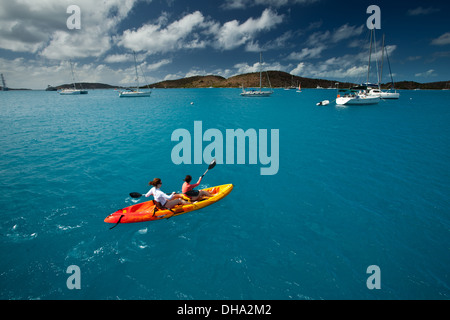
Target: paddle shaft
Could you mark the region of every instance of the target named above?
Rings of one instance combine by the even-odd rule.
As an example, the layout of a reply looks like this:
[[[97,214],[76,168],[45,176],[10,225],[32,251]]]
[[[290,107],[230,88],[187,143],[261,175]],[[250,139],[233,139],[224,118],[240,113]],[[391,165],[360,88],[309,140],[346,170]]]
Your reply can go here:
[[[203,178],[209,170],[208,168],[203,175],[201,177]]]
[[[216,165],[216,159],[213,159],[213,160],[210,164],[208,168],[202,176],[202,178],[204,177],[209,170],[214,168]]]

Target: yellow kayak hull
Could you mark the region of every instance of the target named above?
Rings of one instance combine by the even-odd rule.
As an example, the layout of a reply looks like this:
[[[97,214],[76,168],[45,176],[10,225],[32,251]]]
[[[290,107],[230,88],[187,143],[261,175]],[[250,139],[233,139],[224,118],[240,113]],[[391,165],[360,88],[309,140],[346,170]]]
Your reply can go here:
[[[154,200],[137,204],[121,209],[109,215],[103,222],[116,224],[119,223],[135,223],[165,219],[184,214],[188,212],[195,211],[211,205],[227,196],[233,189],[233,184],[226,184],[219,186],[203,189],[203,190],[207,191],[213,195],[213,196],[204,200],[184,205],[180,205],[173,208],[172,211],[168,210],[159,210],[154,214],[155,207]]]

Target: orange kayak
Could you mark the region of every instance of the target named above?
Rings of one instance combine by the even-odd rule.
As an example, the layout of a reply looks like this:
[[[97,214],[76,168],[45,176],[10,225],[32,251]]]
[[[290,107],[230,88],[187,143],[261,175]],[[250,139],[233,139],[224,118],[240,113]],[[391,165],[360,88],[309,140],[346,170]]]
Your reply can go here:
[[[219,186],[203,189],[211,193],[213,196],[204,200],[185,205],[180,205],[173,208],[172,211],[168,210],[159,210],[154,214],[155,205],[153,200],[133,205],[117,211],[109,215],[103,222],[116,224],[119,223],[135,223],[165,219],[180,215],[189,212],[198,210],[208,206],[224,198],[233,190],[233,184],[228,184]]]

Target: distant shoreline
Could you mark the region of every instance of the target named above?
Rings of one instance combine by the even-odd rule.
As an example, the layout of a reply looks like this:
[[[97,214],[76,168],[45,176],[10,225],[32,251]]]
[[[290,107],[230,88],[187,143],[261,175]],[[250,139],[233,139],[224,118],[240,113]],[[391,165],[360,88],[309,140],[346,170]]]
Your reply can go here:
[[[190,77],[174,80],[167,80],[139,87],[142,88],[156,88],[160,89],[183,88],[222,88],[259,87],[259,73],[249,73],[231,77],[227,79],[223,77],[215,75],[197,76]],[[331,80],[306,78],[292,75],[285,72],[277,71],[268,71],[267,73],[270,80],[270,86],[266,76],[263,82],[263,86],[275,88],[296,88],[301,84],[301,89],[313,89],[317,88],[330,89],[335,89],[337,83],[340,88],[347,88],[357,84],[353,83]],[[437,90],[450,89],[450,81],[445,81],[425,83],[420,83],[412,81],[400,81],[395,83],[395,89],[402,90]],[[101,83],[94,83],[83,82],[76,83],[76,87],[88,90],[101,89],[123,89],[127,87],[117,86]],[[64,84],[56,86],[48,86],[48,88],[38,89],[23,89],[7,88],[12,91],[55,91],[73,87],[73,84]],[[385,83],[381,85],[382,89],[388,89],[391,83]]]
[[[181,87],[172,87],[168,88],[154,87],[150,87],[151,91],[156,89],[160,90],[181,89],[242,89],[239,87]],[[395,90],[410,91],[443,91],[450,90],[446,88],[433,88],[429,89],[425,88],[424,89],[418,88],[414,89],[404,88],[400,88],[396,87]],[[23,88],[25,89],[8,88],[6,92],[11,91],[31,91],[58,92],[56,91],[49,91],[45,89],[33,89]],[[125,89],[125,87],[115,87],[113,88],[90,88],[86,90],[110,90],[112,91],[121,89]],[[336,90],[336,88],[308,88],[306,87],[301,89],[316,90]],[[280,90],[287,90],[282,87],[274,87],[271,89]],[[388,90],[388,88],[382,88],[382,90]],[[142,90],[148,87],[141,87]],[[267,87],[263,87],[263,89],[267,89]],[[5,92],[1,90],[0,87],[0,92]],[[247,88],[253,88],[252,86]]]

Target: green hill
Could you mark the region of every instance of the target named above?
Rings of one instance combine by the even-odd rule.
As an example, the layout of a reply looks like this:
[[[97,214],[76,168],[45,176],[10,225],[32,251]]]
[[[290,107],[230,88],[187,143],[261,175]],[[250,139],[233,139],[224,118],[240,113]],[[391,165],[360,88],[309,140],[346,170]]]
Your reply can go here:
[[[147,85],[152,88],[207,88],[211,87],[224,88],[238,88],[243,86],[249,88],[259,87],[259,73],[250,73],[233,76],[227,79],[223,77],[215,75],[196,76],[174,80],[168,80]],[[300,83],[302,88],[335,88],[337,82],[340,88],[348,88],[355,84],[351,83],[331,80],[316,79],[294,76],[288,73],[280,71],[263,72],[262,83],[263,87],[282,88],[293,86],[297,87]],[[446,81],[427,83],[421,83],[410,81],[402,81],[395,84],[396,89],[402,89],[411,90],[416,89],[433,90],[450,89],[449,86],[450,81]],[[105,89],[124,88],[117,86],[113,86],[101,83],[76,83],[77,88],[81,88],[89,90],[96,89]],[[73,88],[73,84],[64,84],[52,88],[56,89]],[[391,85],[388,83],[382,85],[383,90]],[[147,88],[146,84],[140,88]],[[270,86],[268,79],[270,79]]]
[[[205,88],[212,87],[233,88],[237,88],[242,86],[247,87],[259,87],[260,75],[259,73],[250,73],[246,74],[238,75],[226,79],[224,77],[212,75],[191,77],[175,80],[168,80],[148,85],[155,88]],[[294,76],[288,73],[279,71],[269,71],[263,73],[262,81],[262,85],[266,87],[270,87],[268,78],[270,79],[270,83],[273,88],[279,88],[288,87],[292,85],[296,87],[301,83],[302,88],[315,88],[319,86],[323,88],[335,87],[336,81],[319,79],[313,79]],[[350,83],[339,82],[340,86],[350,86]]]
[[[108,85],[109,84],[97,83],[88,83],[82,82],[84,83],[76,83],[76,88],[79,89],[85,89],[89,90],[96,89],[109,89],[120,88],[120,87]],[[54,87],[52,87],[59,90],[62,89],[69,89],[73,88],[73,84],[64,84]]]

